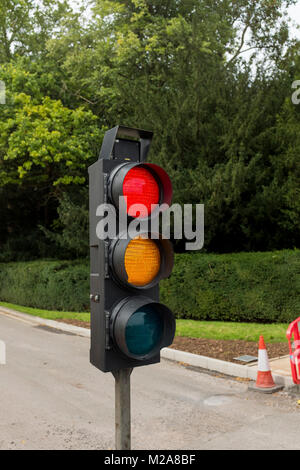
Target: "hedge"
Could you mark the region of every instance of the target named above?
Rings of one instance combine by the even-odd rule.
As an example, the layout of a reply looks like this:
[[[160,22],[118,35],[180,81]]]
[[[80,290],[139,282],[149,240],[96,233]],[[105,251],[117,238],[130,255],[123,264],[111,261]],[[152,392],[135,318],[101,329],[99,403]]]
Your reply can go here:
[[[171,277],[161,283],[161,300],[171,308],[178,318],[189,318],[203,320],[254,322],[270,323],[277,322],[290,322],[300,315],[300,250],[285,250],[275,252],[230,254],[220,255],[196,253],[181,254],[175,255],[175,266]],[[16,304],[50,310],[75,311],[89,311],[89,269],[87,261],[40,261],[0,264],[0,300]]]
[[[201,320],[232,321],[269,323],[276,322],[289,322],[300,316],[300,250],[284,250],[274,252],[229,254],[219,255],[195,254],[177,255],[175,259],[175,268],[169,280],[162,282],[161,298],[176,314],[178,318],[189,318]]]
[[[0,264],[0,300],[6,302],[12,303],[25,306],[50,310],[69,311],[87,311],[89,308],[89,268],[86,261],[46,261],[42,261],[3,263]]]

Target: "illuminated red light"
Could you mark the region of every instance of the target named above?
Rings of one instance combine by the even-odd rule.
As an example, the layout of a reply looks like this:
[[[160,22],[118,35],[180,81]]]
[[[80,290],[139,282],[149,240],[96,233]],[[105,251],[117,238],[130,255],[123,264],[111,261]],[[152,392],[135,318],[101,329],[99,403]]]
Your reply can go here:
[[[142,167],[136,167],[129,170],[124,179],[123,186],[123,196],[127,198],[127,212],[129,216],[138,217],[145,217],[151,214],[151,204],[159,204],[160,198],[160,188],[154,176],[146,169]],[[142,204],[146,207],[137,212],[135,207],[131,207],[135,204]]]

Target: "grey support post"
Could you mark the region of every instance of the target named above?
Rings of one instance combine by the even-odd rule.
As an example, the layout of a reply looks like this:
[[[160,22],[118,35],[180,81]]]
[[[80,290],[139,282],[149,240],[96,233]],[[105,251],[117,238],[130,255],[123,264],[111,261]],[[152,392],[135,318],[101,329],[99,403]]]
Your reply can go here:
[[[131,411],[130,388],[130,378],[133,368],[123,369],[112,372],[115,378],[115,434],[116,450],[131,450]]]

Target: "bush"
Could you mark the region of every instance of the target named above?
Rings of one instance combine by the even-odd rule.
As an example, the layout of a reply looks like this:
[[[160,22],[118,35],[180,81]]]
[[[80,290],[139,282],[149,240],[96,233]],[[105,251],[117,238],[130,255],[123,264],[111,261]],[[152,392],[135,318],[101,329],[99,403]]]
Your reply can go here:
[[[20,305],[50,310],[73,311],[82,312],[89,309],[89,281],[88,262],[76,261],[33,261],[31,262],[5,263],[0,264],[0,300]]]
[[[175,255],[175,267],[171,278],[162,282],[161,295],[161,300],[169,305],[178,318],[190,318],[200,320],[255,322],[267,323],[272,322],[290,322],[300,315],[300,251],[283,250],[274,252],[229,254],[221,255],[195,254]]]
[[[189,318],[199,320],[234,321],[270,323],[293,321],[300,313],[300,251],[285,250],[276,252],[216,255],[197,253],[181,254],[175,255],[175,266],[171,277],[161,283],[161,301],[170,307],[178,318]],[[89,307],[89,270],[88,261],[40,261],[0,264],[0,300],[21,305],[51,310],[76,311],[87,311]]]

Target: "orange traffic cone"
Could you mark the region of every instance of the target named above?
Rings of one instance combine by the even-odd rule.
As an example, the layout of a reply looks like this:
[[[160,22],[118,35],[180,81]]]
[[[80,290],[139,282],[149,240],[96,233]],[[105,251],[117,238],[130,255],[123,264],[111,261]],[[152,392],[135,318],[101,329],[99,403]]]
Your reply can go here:
[[[259,342],[258,361],[258,367],[256,384],[249,387],[251,390],[260,391],[266,393],[273,393],[283,388],[283,386],[276,385],[273,379],[272,374],[270,368],[266,347],[263,336],[260,336]]]

